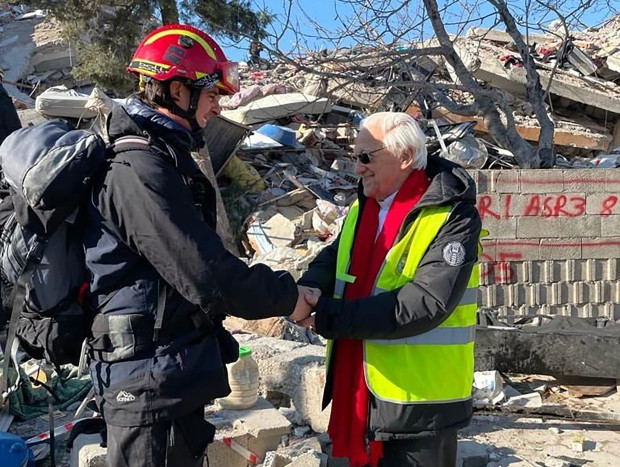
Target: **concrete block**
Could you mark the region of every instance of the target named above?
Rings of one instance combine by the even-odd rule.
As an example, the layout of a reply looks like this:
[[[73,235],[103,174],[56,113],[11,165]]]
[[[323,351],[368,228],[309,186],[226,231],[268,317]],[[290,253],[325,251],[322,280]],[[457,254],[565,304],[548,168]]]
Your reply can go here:
[[[606,213],[610,215],[616,215],[620,214],[620,199],[615,195],[611,195],[608,193],[591,193],[586,195],[586,214],[599,215],[602,213]]]
[[[497,245],[497,261],[508,261],[512,262],[517,261],[538,260],[540,256],[540,240],[536,239],[530,240],[498,240]]]
[[[576,282],[571,284],[569,295],[570,297],[570,301],[573,305],[586,303],[586,289],[585,282]]]
[[[570,283],[566,282],[559,282],[555,284],[551,284],[554,286],[553,294],[557,297],[556,304],[561,305],[568,304],[570,301],[570,297],[569,293],[570,287]]]
[[[540,242],[540,259],[547,260],[580,259],[582,254],[581,239],[547,239],[543,238]]]
[[[590,216],[586,215],[579,218],[543,218],[523,217],[517,218],[517,228],[516,232],[518,238],[578,238],[583,236],[586,232],[588,236],[595,237],[600,236],[601,230],[601,218],[597,216]]]
[[[606,191],[610,193],[617,194],[620,192],[620,169],[617,168],[613,169],[607,169],[602,171],[605,172],[605,187]]]
[[[611,281],[616,280],[620,280],[620,258],[610,258],[605,261],[604,266],[603,280],[607,280]]]
[[[612,237],[617,236],[620,231],[620,215],[612,215],[608,216],[601,216],[601,231],[602,237]],[[619,248],[620,250],[620,243]]]
[[[494,286],[480,286],[479,289],[480,298],[479,299],[479,307],[494,307],[497,305],[495,291]]]
[[[562,266],[561,262],[557,261],[550,260],[540,261],[541,272],[540,279],[536,282],[546,283],[544,284],[554,283],[561,280]]]
[[[561,305],[562,303],[560,296],[560,283],[553,283],[549,284],[539,284],[537,287],[537,304],[547,304],[553,306]]]
[[[494,192],[499,193],[519,193],[520,183],[520,179],[522,171],[518,170],[500,170],[494,172]]]
[[[239,453],[235,451],[221,441],[220,440],[216,440],[208,446],[207,455],[209,462],[209,467],[247,467],[249,463],[248,460]],[[226,436],[230,436],[237,443],[247,449],[248,449],[248,440],[251,436],[247,434],[238,434],[226,433]]]
[[[616,322],[620,320],[620,303],[616,302],[609,302],[604,304],[604,316],[605,316],[612,320],[616,321]]]
[[[483,286],[490,285],[494,283],[494,263],[482,262],[480,264],[480,285]]]
[[[516,278],[517,282],[525,283],[534,281],[532,280],[534,274],[533,269],[533,261],[525,261],[523,262],[514,263],[514,270],[516,274]]]
[[[582,258],[586,259],[591,258],[602,258],[607,259],[620,257],[620,237],[617,236],[613,237],[608,237],[596,239],[582,239]]]
[[[486,239],[481,240],[483,251],[481,255],[479,256],[479,260],[481,263],[486,262],[492,262],[496,261],[497,240],[493,240],[484,238]]]
[[[577,261],[573,260],[567,260],[562,262],[561,271],[562,271],[561,276],[561,281],[574,281],[576,274],[576,267]]]
[[[563,170],[564,184],[564,191],[567,193],[597,193],[606,191],[606,177],[605,170],[578,169],[576,170]]]
[[[70,467],[106,467],[107,465],[106,459],[107,453],[107,449],[100,446],[102,440],[100,434],[81,434],[74,441],[70,457]]]
[[[499,219],[487,216],[482,223],[483,228],[489,231],[489,235],[486,239],[509,238],[513,239],[517,237],[517,218]]]
[[[260,397],[257,402],[252,408],[244,410],[221,410],[216,413],[221,419],[229,421],[229,428],[218,430],[218,435],[230,437],[237,443],[262,459],[268,451],[276,450],[282,437],[289,434],[291,430],[291,425],[286,418],[282,415],[268,402]],[[208,449],[210,464],[215,467],[247,467],[248,461],[242,455],[220,441],[216,441]]]
[[[607,302],[620,303],[620,281],[615,281],[605,281],[601,284],[603,284],[603,301]]]
[[[603,272],[605,263],[603,260],[595,259],[587,259],[585,262],[585,268],[584,280],[588,282],[602,280],[603,276]]]
[[[561,170],[549,169],[551,170],[522,170],[520,176],[520,193],[559,193],[564,192],[564,180]]]

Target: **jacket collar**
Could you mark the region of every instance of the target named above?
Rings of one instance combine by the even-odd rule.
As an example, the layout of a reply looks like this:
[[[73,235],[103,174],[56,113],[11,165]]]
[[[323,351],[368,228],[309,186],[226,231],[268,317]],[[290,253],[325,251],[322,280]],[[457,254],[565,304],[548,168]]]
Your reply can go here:
[[[123,106],[113,110],[108,121],[108,134],[111,142],[123,136],[133,136],[138,135],[146,137],[156,146],[169,152],[177,168],[185,175],[193,175],[198,168],[191,156],[191,151],[196,151],[205,143],[200,135],[194,134],[170,118],[147,105],[137,98],[131,98]]]

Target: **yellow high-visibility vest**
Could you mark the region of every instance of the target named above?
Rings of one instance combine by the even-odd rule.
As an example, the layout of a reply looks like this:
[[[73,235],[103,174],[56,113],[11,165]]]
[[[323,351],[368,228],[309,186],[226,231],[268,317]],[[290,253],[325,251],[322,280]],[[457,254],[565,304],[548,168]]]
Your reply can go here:
[[[474,340],[479,279],[479,270],[477,262],[472,271],[466,291],[459,304],[449,317],[436,328],[416,336],[398,339],[364,340],[364,368],[366,383],[373,395],[380,400],[401,404],[426,404],[464,401],[471,397],[474,368]],[[453,206],[433,206],[422,209],[408,230],[387,253],[374,286],[373,295],[396,289],[414,280],[418,265],[441,228],[449,218]],[[352,206],[343,226],[338,249],[336,278],[334,298],[342,298],[346,283],[353,283],[356,279],[348,273],[350,265],[355,229],[359,212],[359,205],[357,200]],[[328,342],[327,359],[331,352],[331,342]]]

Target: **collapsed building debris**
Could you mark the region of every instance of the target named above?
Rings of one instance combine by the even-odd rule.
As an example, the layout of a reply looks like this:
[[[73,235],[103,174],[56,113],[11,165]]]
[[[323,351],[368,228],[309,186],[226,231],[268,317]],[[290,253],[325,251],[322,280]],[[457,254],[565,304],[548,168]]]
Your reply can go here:
[[[469,168],[516,168],[515,156],[490,142],[483,118],[462,117],[438,106],[424,119],[415,90],[396,84],[402,78],[399,65],[374,53],[360,60],[357,51],[340,51],[334,63],[325,65],[328,71],[350,72],[352,80],[299,71],[291,64],[265,65],[265,70],[242,66],[243,91],[229,100],[223,98],[224,117],[212,120],[204,135],[210,149],[197,157],[201,169],[221,191],[218,195],[218,232],[231,250],[238,254],[238,246],[251,264],[264,263],[275,269],[286,269],[298,279],[318,253],[338,236],[348,206],[355,197],[358,181],[351,155],[359,121],[368,111],[404,109],[419,116],[427,134],[429,151],[450,157]],[[229,436],[219,439],[217,447],[225,465],[247,465],[250,454],[258,454],[264,466],[323,465],[329,442],[312,433],[325,431],[328,414],[320,410],[320,391],[324,383],[324,339],[280,317],[255,323],[229,318],[225,324],[244,342],[249,342],[260,356],[263,399],[253,415],[277,412],[280,425],[267,429],[270,444],[260,444],[248,426],[255,417],[214,415]],[[554,139],[560,153],[557,166],[612,167],[620,166],[620,154],[613,149],[620,146],[620,87],[620,44],[617,40],[620,20],[584,38],[576,38],[558,70],[553,71],[561,47],[547,36],[529,36],[529,41],[538,43],[537,63],[545,84],[551,82],[549,108],[556,126]],[[563,349],[568,338],[562,333],[537,334],[489,327],[479,330],[477,362],[479,368],[499,371],[617,377],[620,371],[615,360],[597,361],[603,346],[616,343],[617,337],[584,331],[583,345],[554,360],[554,354],[540,360],[548,348]],[[541,133],[529,103],[523,99],[523,76],[509,38],[503,31],[472,29],[468,37],[481,41],[470,64],[480,80],[502,89],[515,112],[519,134],[536,143]],[[58,49],[45,57],[34,54],[31,60],[35,72],[25,78],[15,74],[14,79],[38,85],[36,110],[20,110],[22,120],[33,122],[45,115],[49,118],[64,117],[88,125],[106,113],[92,102],[93,95],[45,88],[57,83],[51,73],[57,65],[65,69],[74,56]],[[552,407],[548,399],[549,391],[510,392],[505,386],[502,407],[481,407],[489,412],[555,415],[561,418],[576,413],[565,397]],[[442,61],[420,57],[405,62],[416,70],[415,78],[450,80],[450,71]],[[618,421],[583,408],[575,418]],[[364,76],[368,70],[377,70],[375,81],[355,80],[355,75]],[[465,142],[465,147],[450,153],[451,145]],[[11,37],[0,43],[0,49],[13,45]],[[256,334],[277,338],[263,341]],[[600,45],[588,47],[583,41]]]

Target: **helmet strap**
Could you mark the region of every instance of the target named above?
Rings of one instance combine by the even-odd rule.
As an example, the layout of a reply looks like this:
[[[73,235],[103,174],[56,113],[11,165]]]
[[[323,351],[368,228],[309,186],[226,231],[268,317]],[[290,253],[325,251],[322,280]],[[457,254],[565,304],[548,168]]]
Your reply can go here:
[[[170,91],[170,84],[166,88],[166,105],[163,106],[167,108],[173,113],[186,120],[190,123],[192,132],[199,132],[201,129],[196,119],[196,112],[201,93],[201,89],[199,89],[186,85],[190,91],[190,101],[189,108],[186,110],[177,105],[177,104],[172,97]]]

